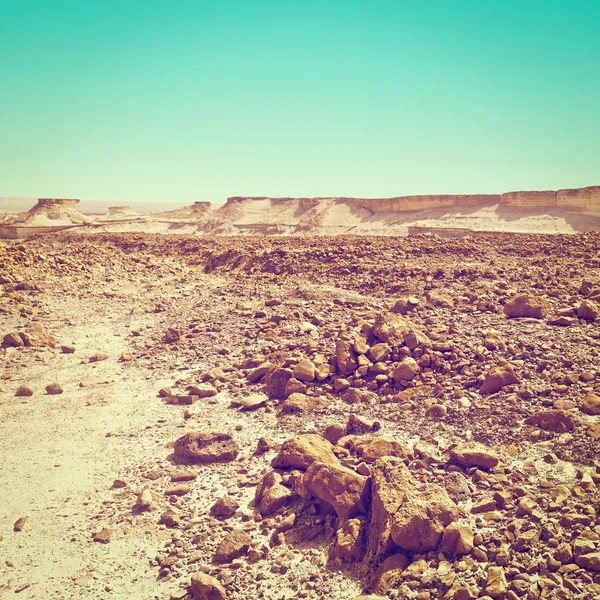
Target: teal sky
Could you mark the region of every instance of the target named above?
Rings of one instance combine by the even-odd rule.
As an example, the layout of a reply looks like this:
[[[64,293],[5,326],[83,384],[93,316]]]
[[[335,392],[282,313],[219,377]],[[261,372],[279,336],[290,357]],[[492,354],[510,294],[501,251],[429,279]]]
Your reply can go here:
[[[339,195],[373,197],[423,193],[471,193],[600,185],[600,1],[594,0],[280,0],[162,1],[0,0],[0,196],[77,197],[86,200],[172,201],[182,203],[204,200],[219,202],[232,195],[313,196]]]

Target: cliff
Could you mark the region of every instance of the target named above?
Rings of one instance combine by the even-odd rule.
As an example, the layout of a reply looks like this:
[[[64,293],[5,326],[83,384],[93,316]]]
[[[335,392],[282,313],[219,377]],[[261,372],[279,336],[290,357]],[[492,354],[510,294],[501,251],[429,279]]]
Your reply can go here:
[[[563,189],[556,191],[529,191],[511,192],[503,194],[500,201],[501,205],[517,207],[528,209],[541,208],[562,208],[579,211],[600,212],[600,186],[591,186],[591,187],[572,189]]]
[[[24,227],[51,227],[53,226],[60,227],[93,223],[92,219],[82,214],[77,210],[77,206],[80,201],[77,199],[42,198],[38,200],[36,205],[26,212],[11,216],[4,223]]]

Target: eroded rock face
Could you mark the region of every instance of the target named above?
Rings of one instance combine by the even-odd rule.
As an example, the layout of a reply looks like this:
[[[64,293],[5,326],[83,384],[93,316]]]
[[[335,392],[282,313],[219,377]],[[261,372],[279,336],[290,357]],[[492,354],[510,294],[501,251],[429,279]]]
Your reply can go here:
[[[174,448],[174,458],[179,461],[205,464],[223,462],[229,462],[235,459],[239,452],[239,447],[230,434],[207,432],[191,432],[176,440]]]
[[[315,434],[303,434],[287,440],[283,445],[278,455],[273,459],[272,464],[273,468],[306,470],[312,463],[317,462],[328,464],[338,464],[339,462],[337,458],[333,453],[331,444],[326,440],[320,436]]]
[[[370,500],[370,479],[361,475],[350,469],[339,465],[314,462],[308,468],[303,478],[303,483],[307,491],[317,497],[331,505],[341,519],[347,520],[362,514],[367,514]]]
[[[504,307],[503,311],[509,318],[526,317],[540,319],[545,318],[549,310],[548,302],[545,299],[525,294],[519,294],[508,301]]]
[[[373,558],[384,554],[395,546],[413,552],[423,552],[435,549],[440,541],[445,527],[458,519],[458,509],[445,490],[434,484],[424,484],[414,479],[408,470],[398,458],[384,457],[376,462],[372,467],[372,511],[369,546],[369,555]]]

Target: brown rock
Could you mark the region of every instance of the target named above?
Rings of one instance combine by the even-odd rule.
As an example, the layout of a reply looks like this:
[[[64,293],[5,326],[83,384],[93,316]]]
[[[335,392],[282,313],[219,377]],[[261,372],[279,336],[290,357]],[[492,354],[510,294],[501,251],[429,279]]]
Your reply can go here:
[[[456,523],[450,523],[444,531],[440,547],[440,552],[448,553],[456,555],[469,553],[474,548],[474,537],[472,529],[468,524]]]
[[[172,528],[177,526],[180,524],[181,518],[176,512],[171,509],[168,509],[162,513],[159,522],[160,523]]]
[[[174,447],[174,456],[177,461],[200,463],[205,464],[219,462],[228,462],[234,460],[237,456],[239,452],[239,447],[229,434],[219,433],[189,432],[176,441]]]
[[[585,397],[582,410],[587,414],[596,416],[600,414],[600,396],[590,393]]]
[[[417,362],[411,357],[407,357],[394,369],[393,373],[393,377],[394,381],[399,382],[402,380],[410,381],[417,375],[420,373],[420,368]]]
[[[489,596],[495,600],[500,600],[504,599],[508,590],[508,584],[504,573],[504,569],[500,566],[488,566],[488,576],[485,591]]]
[[[338,341],[336,344],[336,358],[339,371],[341,375],[350,375],[358,368],[355,351],[350,343],[345,341]]]
[[[591,553],[583,554],[576,557],[575,561],[577,565],[581,567],[591,571],[600,572],[600,552],[593,552]]]
[[[197,600],[226,600],[226,592],[224,588],[217,579],[207,574],[201,572],[191,576],[191,587]]]
[[[372,591],[378,594],[386,594],[392,589],[397,586],[402,578],[402,574],[409,563],[409,559],[403,554],[393,554],[384,560],[372,577],[370,585]]]
[[[268,362],[264,362],[249,372],[247,378],[250,383],[256,383],[266,375],[269,371],[273,369],[275,365],[271,362],[266,361]]]
[[[504,307],[503,311],[509,318],[526,317],[531,318],[542,319],[547,315],[549,308],[548,302],[544,299],[526,294],[519,294],[508,301]]]
[[[385,361],[390,357],[391,353],[391,348],[388,344],[384,343],[379,343],[372,346],[369,350],[369,354],[374,363]]]
[[[230,562],[235,559],[245,555],[248,551],[252,543],[252,539],[247,532],[240,530],[233,530],[225,536],[218,546],[213,557],[213,562],[218,563]]]
[[[498,464],[499,460],[495,453],[492,452],[483,446],[477,444],[465,443],[457,446],[450,450],[451,459],[457,464],[465,468],[473,467],[477,467],[488,470],[495,467]]]
[[[26,517],[21,517],[14,523],[13,527],[13,531],[17,532],[21,532],[23,529],[28,518]]]
[[[419,552],[434,550],[437,546],[446,527],[458,518],[458,510],[444,489],[434,484],[424,484],[414,479],[399,458],[385,457],[378,460],[372,467],[372,512],[370,530],[369,553],[372,558],[386,553],[395,545],[408,551]]]
[[[28,397],[33,395],[33,391],[30,387],[26,386],[20,386],[17,390],[15,394],[16,396],[21,397]]]
[[[188,494],[191,490],[190,485],[183,483],[179,483],[179,484],[167,487],[164,493],[168,496],[182,496]]]
[[[496,367],[489,370],[480,389],[480,393],[483,395],[496,393],[500,391],[504,386],[518,383],[519,381],[511,365],[506,364],[502,366]]]
[[[46,392],[51,395],[58,395],[63,393],[63,389],[62,388],[59,384],[55,383],[46,386]]]
[[[573,420],[567,413],[557,410],[543,410],[529,417],[525,420],[525,424],[537,427],[549,431],[560,433],[573,430],[575,425]]]
[[[344,426],[340,424],[337,423],[327,426],[322,435],[328,441],[333,445],[337,444],[338,440],[344,436],[346,432]]]
[[[391,346],[400,346],[405,344],[412,350],[418,347],[431,347],[431,342],[427,336],[409,319],[399,314],[387,313],[381,313],[377,316],[373,331],[374,336],[382,342],[389,344]]]
[[[579,318],[584,319],[590,321],[594,321],[600,319],[600,304],[594,301],[588,300],[584,300],[579,306],[577,310],[577,314]]]
[[[342,445],[359,458],[370,464],[385,456],[391,456],[406,459],[412,458],[412,454],[409,448],[404,446],[392,438],[387,436],[350,436],[340,441]]]
[[[62,345],[61,348],[61,352],[64,354],[71,354],[75,352],[75,347],[71,345]]]
[[[354,518],[344,522],[342,526],[336,533],[336,544],[334,550],[335,556],[343,560],[355,561],[359,561],[363,559],[365,552],[365,546],[364,541],[366,533],[366,524],[363,518]]]
[[[290,369],[278,368],[268,372],[263,379],[264,385],[264,393],[271,399],[285,399],[286,395],[286,385],[292,376],[292,372]]]
[[[301,359],[294,368],[292,372],[293,377],[300,381],[307,382],[312,382],[315,378],[315,366],[310,360],[306,359]]]
[[[93,534],[93,541],[100,543],[104,543],[105,544],[110,542],[111,535],[111,531],[109,529],[103,528],[102,530]]]
[[[14,333],[9,333],[4,336],[3,341],[4,346],[11,347],[24,347],[25,343],[19,333],[13,332]]]
[[[303,434],[288,440],[283,444],[279,453],[272,461],[273,468],[306,470],[313,462],[319,462],[329,464],[338,464],[339,462],[333,453],[331,444],[327,440],[316,434]]]
[[[262,516],[268,516],[275,513],[286,505],[292,498],[294,494],[291,490],[281,484],[282,478],[280,474],[274,471],[265,475],[257,487],[255,493],[254,505],[259,511]]]
[[[217,390],[211,385],[207,383],[204,384],[191,386],[188,391],[189,395],[197,396],[200,398],[207,398],[215,396],[217,394]]]
[[[168,328],[164,335],[164,343],[175,343],[180,341],[183,333],[183,331],[179,329],[173,328]]]
[[[354,471],[343,466],[314,462],[308,468],[303,479],[303,484],[306,490],[310,493],[331,505],[339,517],[345,520],[367,513],[370,499],[370,482],[368,478],[360,475]]]
[[[233,516],[239,508],[239,504],[232,498],[227,496],[225,497],[219,498],[211,508],[210,512],[212,516],[221,519],[227,519]]]
[[[312,396],[307,396],[306,394],[298,393],[291,393],[280,405],[281,409],[283,413],[300,413],[323,409],[328,403],[326,399],[322,397]]]

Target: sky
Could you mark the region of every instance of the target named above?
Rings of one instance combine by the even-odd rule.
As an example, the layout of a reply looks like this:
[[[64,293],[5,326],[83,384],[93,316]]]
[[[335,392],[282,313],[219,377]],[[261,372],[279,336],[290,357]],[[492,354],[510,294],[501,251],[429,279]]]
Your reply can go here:
[[[0,0],[0,196],[67,197],[96,200],[188,203],[207,200],[218,203],[233,195],[383,197],[415,194],[484,193],[600,185],[600,2],[593,0],[196,0],[160,1]]]

